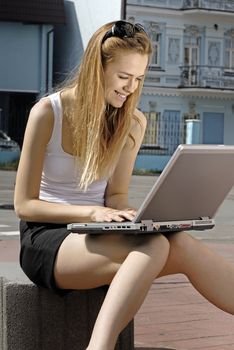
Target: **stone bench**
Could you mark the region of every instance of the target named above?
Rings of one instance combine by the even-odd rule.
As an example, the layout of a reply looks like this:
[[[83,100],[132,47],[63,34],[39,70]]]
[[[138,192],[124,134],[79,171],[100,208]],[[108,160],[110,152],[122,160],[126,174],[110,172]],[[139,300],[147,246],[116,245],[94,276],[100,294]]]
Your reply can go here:
[[[37,287],[29,281],[14,281],[1,277],[0,280],[0,307],[1,311],[0,324],[0,350],[84,350],[88,343],[93,326],[99,310],[104,299],[107,289],[104,287],[91,290],[78,291],[74,291],[62,297],[57,295],[46,289]],[[134,350],[133,320],[120,335],[116,346],[116,350]]]

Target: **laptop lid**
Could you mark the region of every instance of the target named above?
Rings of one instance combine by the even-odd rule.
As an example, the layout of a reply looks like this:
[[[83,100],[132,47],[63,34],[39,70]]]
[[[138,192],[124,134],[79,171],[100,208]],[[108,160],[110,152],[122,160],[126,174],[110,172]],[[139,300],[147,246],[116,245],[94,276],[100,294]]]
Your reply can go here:
[[[219,207],[234,184],[234,146],[218,145],[179,145],[165,168],[140,207],[135,218],[134,222],[139,222],[142,220],[152,220],[156,222],[169,221],[197,220],[201,218],[213,218]]]

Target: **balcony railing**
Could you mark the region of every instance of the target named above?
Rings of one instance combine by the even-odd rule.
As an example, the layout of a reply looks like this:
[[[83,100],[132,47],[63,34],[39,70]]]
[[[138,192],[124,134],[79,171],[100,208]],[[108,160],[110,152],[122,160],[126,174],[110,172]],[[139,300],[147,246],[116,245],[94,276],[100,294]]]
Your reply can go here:
[[[189,87],[210,88],[223,89],[234,90],[234,69],[227,69],[224,67],[196,65],[196,66],[180,66],[181,72],[180,76],[181,80],[180,87]]]
[[[184,0],[183,3],[183,9],[197,9],[197,8],[201,9],[214,10],[219,11],[223,11],[234,12],[234,1],[232,0]]]
[[[234,12],[234,1],[232,0],[127,0],[127,4],[132,5],[150,6],[155,7],[161,8],[176,9],[190,10],[191,9],[201,9],[221,11]]]
[[[166,8],[179,9],[181,8],[183,4],[183,0],[127,0],[127,5],[133,5],[150,6],[160,8]]]

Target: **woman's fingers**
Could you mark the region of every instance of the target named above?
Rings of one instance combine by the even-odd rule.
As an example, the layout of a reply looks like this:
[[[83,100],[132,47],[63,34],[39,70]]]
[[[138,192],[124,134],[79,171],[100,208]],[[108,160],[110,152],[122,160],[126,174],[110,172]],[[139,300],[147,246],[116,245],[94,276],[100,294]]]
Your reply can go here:
[[[129,221],[133,220],[135,216],[135,212],[126,210],[120,210],[122,211],[117,211],[113,213],[113,220],[116,221],[120,221],[129,220]]]
[[[97,222],[109,222],[113,221],[120,222],[128,220],[126,221],[132,221],[134,218],[136,214],[136,213],[135,209],[130,208],[122,210],[118,210],[104,207],[105,208],[100,208],[99,206],[95,212],[92,218],[92,221]]]

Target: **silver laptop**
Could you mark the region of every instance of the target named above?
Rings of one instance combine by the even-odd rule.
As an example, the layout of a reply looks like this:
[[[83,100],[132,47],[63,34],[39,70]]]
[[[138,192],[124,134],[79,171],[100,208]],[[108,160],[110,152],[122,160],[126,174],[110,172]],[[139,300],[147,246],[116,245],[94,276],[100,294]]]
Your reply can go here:
[[[214,225],[214,217],[219,207],[222,203],[234,184],[234,146],[218,145],[179,145],[168,163],[148,194],[138,210],[135,218],[133,221],[102,223],[72,223],[67,226],[69,231],[78,233],[103,234],[117,233],[128,234],[138,234],[164,232],[188,230],[200,230],[211,229]]]

